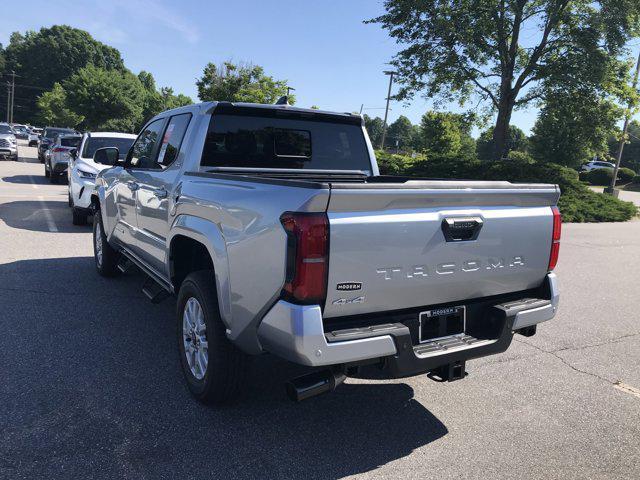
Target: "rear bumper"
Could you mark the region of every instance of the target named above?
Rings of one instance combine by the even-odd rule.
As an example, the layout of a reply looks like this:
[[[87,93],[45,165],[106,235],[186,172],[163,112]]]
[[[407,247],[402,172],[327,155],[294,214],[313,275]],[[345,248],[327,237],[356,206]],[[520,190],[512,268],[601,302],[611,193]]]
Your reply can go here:
[[[63,160],[57,160],[59,161],[51,160],[51,165],[53,173],[57,174],[61,174],[67,170],[68,166],[68,162]]]
[[[407,326],[397,322],[331,332],[325,331],[320,307],[315,305],[308,306],[292,304],[284,301],[278,301],[265,316],[258,328],[258,337],[264,349],[290,361],[309,366],[323,366],[354,363],[379,359],[390,377],[402,377],[431,371],[443,365],[503,352],[510,346],[514,331],[532,326],[551,319],[556,314],[559,300],[556,276],[550,272],[545,280],[542,289],[546,298],[524,299],[502,303],[498,300],[486,309],[487,320],[501,326],[492,338],[477,338],[466,335],[459,335],[437,341],[420,344],[416,344]]]

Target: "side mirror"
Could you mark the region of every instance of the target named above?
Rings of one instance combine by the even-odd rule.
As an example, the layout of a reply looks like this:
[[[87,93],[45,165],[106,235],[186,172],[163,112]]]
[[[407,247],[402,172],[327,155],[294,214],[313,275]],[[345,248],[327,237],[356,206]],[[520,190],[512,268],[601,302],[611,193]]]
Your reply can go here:
[[[106,147],[104,148],[100,148],[96,150],[93,157],[93,161],[100,164],[112,166],[117,165],[119,157],[119,152],[118,148],[114,147]]]
[[[77,160],[77,150],[75,147],[73,150],[72,148],[69,152],[70,157],[75,160],[76,158]]]

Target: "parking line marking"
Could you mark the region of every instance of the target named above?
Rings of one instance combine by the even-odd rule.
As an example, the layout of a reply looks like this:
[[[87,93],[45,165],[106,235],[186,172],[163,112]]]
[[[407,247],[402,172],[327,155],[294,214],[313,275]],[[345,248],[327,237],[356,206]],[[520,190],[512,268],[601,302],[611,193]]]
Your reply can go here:
[[[621,391],[628,393],[637,397],[640,398],[640,389],[634,387],[626,384],[620,381],[618,381],[614,383],[614,388],[615,388]]]
[[[50,232],[58,232],[58,230],[52,215],[51,214],[44,201],[44,197],[40,196],[39,195],[38,200],[40,201],[46,220],[48,228]]]

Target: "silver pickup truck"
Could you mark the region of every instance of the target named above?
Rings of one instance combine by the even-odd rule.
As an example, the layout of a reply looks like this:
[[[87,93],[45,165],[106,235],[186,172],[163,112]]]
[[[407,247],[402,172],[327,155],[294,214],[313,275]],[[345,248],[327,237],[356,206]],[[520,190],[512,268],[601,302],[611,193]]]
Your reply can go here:
[[[217,403],[236,400],[246,383],[250,357],[267,352],[314,369],[286,384],[290,397],[299,400],[336,388],[345,378],[378,366],[390,379],[426,373],[435,380],[448,381],[464,378],[467,360],[506,351],[514,334],[534,335],[537,324],[555,316],[559,297],[554,269],[558,256],[561,222],[556,205],[560,194],[558,186],[490,181],[448,181],[381,176],[361,116],[274,105],[213,102],[179,108],[157,115],[143,129],[123,161],[115,148],[98,149],[95,161],[115,165],[99,173],[93,198],[95,264],[100,275],[111,276],[135,266],[147,274],[143,290],[154,302],[176,293],[179,354],[189,390],[201,401]]]

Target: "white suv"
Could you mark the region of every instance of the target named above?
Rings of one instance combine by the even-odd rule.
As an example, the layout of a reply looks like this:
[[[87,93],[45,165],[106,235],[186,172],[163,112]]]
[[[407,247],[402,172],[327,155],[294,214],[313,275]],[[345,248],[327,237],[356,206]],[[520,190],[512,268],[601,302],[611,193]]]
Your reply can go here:
[[[616,167],[613,163],[602,161],[592,161],[587,163],[586,163],[581,166],[581,171],[586,172],[599,169],[608,168],[612,169]]]
[[[107,147],[117,147],[120,153],[120,158],[125,158],[137,135],[111,132],[87,132],[83,136],[75,153],[71,155],[68,171],[69,206],[72,207],[74,225],[83,225],[87,223],[87,218],[90,214],[91,193],[94,189],[96,176],[101,171],[112,166],[95,162],[93,158],[96,150]]]

